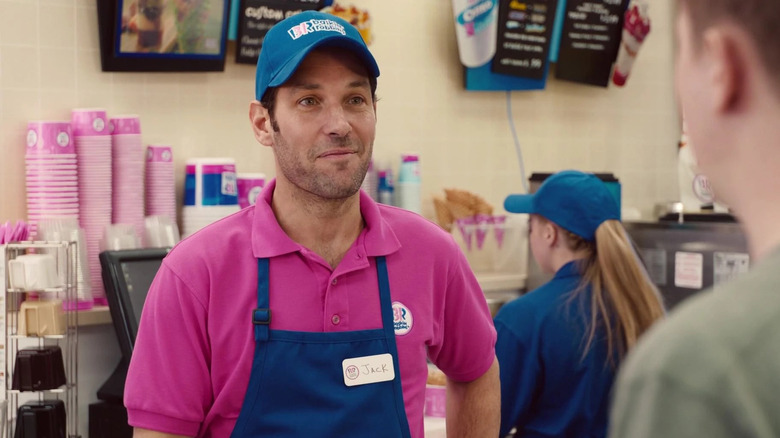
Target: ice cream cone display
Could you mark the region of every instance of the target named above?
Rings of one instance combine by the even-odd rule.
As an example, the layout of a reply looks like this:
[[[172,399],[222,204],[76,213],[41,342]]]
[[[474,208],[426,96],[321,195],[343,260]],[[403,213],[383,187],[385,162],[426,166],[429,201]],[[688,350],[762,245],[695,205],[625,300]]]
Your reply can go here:
[[[455,241],[464,253],[470,265],[475,271],[486,272],[503,271],[507,270],[507,263],[503,262],[509,253],[515,254],[516,247],[525,235],[525,231],[518,231],[514,221],[512,227],[513,245],[505,245],[505,234],[508,228],[507,216],[502,214],[494,214],[494,207],[479,195],[466,190],[455,188],[447,188],[443,190],[445,196],[433,196],[436,223],[450,233]],[[527,220],[519,220],[518,224],[525,225]],[[511,263],[510,271],[515,268],[517,264]]]
[[[490,216],[493,212],[493,206],[488,203],[480,196],[465,190],[454,188],[444,189],[445,197],[435,196],[433,200],[436,213],[436,219],[438,224],[444,229],[448,231],[452,230],[453,223],[460,219],[471,218],[477,215],[485,215]]]
[[[371,18],[369,12],[366,10],[362,10],[352,5],[345,7],[335,2],[332,6],[325,7],[321,11],[340,17],[349,22],[356,27],[367,45],[371,44],[373,36],[371,29]]]
[[[480,196],[461,189],[444,189],[447,201],[451,208],[454,205],[465,207],[470,212],[467,216],[472,216],[478,214],[482,214],[491,215],[493,212],[493,207]],[[460,212],[462,209],[458,209]],[[456,220],[458,217],[456,214]]]
[[[449,208],[445,199],[438,197],[434,197],[433,201],[436,216],[436,220],[439,225],[448,232],[451,231],[454,220],[454,218]]]
[[[452,217],[456,220],[475,216],[475,211],[468,206],[463,204],[449,202],[448,207],[450,210]]]

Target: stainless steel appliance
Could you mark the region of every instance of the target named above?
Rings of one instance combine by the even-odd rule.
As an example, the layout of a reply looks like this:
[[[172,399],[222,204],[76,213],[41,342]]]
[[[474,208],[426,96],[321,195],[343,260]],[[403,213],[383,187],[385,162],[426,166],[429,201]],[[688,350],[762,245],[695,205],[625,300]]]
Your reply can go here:
[[[747,271],[750,264],[746,239],[741,226],[735,222],[720,222],[690,221],[681,223],[663,220],[658,222],[625,222],[624,225],[644,263],[650,276],[663,296],[667,309],[671,309],[687,298],[714,285],[731,279]]]
[[[649,275],[661,294],[668,311],[687,298],[718,283],[729,280],[748,270],[750,263],[746,239],[740,225],[734,221],[722,222],[701,221],[681,223],[663,220],[656,222],[623,222],[624,226],[646,268]],[[528,292],[548,281],[552,277],[540,271],[533,258],[529,256],[528,278],[526,284]]]

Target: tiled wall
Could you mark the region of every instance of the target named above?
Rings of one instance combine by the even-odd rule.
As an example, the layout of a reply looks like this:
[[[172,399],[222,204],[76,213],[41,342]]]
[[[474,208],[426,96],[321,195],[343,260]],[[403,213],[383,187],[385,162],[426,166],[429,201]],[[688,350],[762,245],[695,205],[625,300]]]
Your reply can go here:
[[[112,114],[140,114],[145,142],[173,144],[180,184],[185,158],[201,156],[231,156],[237,159],[239,171],[274,173],[273,155],[253,138],[248,120],[248,104],[253,94],[254,67],[234,64],[232,51],[225,72],[174,74],[104,73],[100,71],[95,0],[0,0],[0,219],[17,219],[25,216],[23,149],[26,121],[42,119],[68,119],[73,107],[104,107]],[[354,4],[371,10],[376,38],[371,47],[381,67],[375,159],[397,167],[401,151],[418,151],[422,157],[424,213],[432,217],[431,195],[442,193],[443,187],[460,187],[479,193],[500,209],[505,194],[522,190],[517,156],[507,120],[505,93],[476,93],[463,91],[449,0],[353,0]],[[650,8],[654,29],[642,49],[627,87],[603,89],[550,80],[543,92],[514,92],[511,96],[512,110],[528,173],[572,168],[615,173],[623,183],[623,205],[637,207],[648,217],[655,203],[677,198],[676,157],[679,123],[673,93],[671,0],[656,0]]]

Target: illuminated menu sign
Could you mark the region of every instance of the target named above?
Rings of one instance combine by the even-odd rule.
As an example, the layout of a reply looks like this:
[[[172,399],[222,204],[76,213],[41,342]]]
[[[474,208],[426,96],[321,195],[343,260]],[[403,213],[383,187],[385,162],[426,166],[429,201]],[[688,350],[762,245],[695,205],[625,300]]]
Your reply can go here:
[[[241,0],[238,19],[238,29],[236,49],[236,63],[256,64],[265,35],[273,25],[285,18],[305,10],[319,9],[323,7],[323,2],[319,0]]]
[[[567,0],[559,53],[556,69],[556,78],[605,87],[608,85],[612,66],[615,60],[621,39],[623,19],[629,0],[599,0],[595,1],[575,0]]]
[[[510,1],[501,1],[499,7],[496,52],[492,65],[492,72],[535,79],[542,79],[546,73],[550,43],[550,39],[558,0],[512,0]]]

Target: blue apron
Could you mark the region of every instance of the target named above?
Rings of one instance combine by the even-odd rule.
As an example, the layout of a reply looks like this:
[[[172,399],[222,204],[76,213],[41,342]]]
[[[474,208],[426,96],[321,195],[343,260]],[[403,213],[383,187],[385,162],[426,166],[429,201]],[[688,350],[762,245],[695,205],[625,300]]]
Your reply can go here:
[[[281,330],[270,330],[269,289],[269,259],[258,259],[258,307],[252,314],[256,344],[250,379],[242,408],[231,437],[346,437],[369,436],[380,438],[411,438],[403,400],[388,278],[385,257],[376,258],[383,329],[337,332],[304,332]],[[392,354],[395,376],[394,380],[348,387],[344,381],[343,359],[385,354]]]

